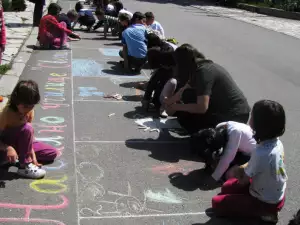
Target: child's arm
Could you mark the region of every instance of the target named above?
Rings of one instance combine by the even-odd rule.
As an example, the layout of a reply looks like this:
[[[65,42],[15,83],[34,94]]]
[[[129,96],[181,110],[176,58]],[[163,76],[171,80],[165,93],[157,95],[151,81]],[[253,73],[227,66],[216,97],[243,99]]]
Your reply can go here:
[[[27,122],[32,123],[32,122],[34,118],[34,110],[33,110],[29,112],[27,116]]]
[[[234,159],[238,151],[239,146],[240,144],[241,136],[241,132],[238,130],[232,130],[229,135],[229,139],[224,150],[224,154],[222,155],[220,160],[212,176],[216,181],[220,179],[221,177],[226,171],[229,167],[230,164]]]

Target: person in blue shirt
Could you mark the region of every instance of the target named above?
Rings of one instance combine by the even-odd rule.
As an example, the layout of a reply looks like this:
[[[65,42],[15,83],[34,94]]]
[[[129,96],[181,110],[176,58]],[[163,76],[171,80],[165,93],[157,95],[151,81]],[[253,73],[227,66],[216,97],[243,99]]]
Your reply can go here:
[[[75,20],[73,27],[74,28],[77,23],[77,22],[81,25],[79,26],[85,26],[87,27],[87,31],[90,31],[93,25],[94,25],[96,21],[95,19],[92,11],[88,9],[84,9],[83,4],[81,2],[77,2],[75,6],[75,9],[78,14],[78,17],[76,22]]]
[[[146,30],[145,21],[145,15],[140,12],[137,12],[133,14],[132,20],[132,24],[122,32],[122,40],[123,48],[120,52],[120,56],[125,60],[121,63],[126,71],[132,71],[136,73],[140,73],[141,69],[146,62],[147,48]]]

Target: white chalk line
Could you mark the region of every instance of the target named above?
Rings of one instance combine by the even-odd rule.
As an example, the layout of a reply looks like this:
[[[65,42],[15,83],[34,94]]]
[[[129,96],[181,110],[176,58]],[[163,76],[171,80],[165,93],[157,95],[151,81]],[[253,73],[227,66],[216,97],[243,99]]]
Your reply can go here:
[[[166,141],[150,140],[135,140],[119,141],[85,141],[75,140],[75,143],[145,143],[162,144],[185,144],[189,142],[187,141],[180,141],[182,140],[174,141]]]
[[[74,102],[97,102],[106,103],[104,102],[111,103],[129,103],[133,104],[132,103],[131,101],[117,100],[103,100],[105,99],[101,100],[102,99],[96,100],[82,100],[78,99],[76,100],[75,98]]]
[[[80,220],[87,219],[106,219],[123,218],[135,218],[158,217],[163,217],[180,216],[197,215],[206,215],[206,213],[204,212],[191,212],[187,213],[179,213],[161,214],[157,214],[139,215],[127,215],[121,216],[123,215],[115,216],[104,216],[86,217],[79,217]]]
[[[71,85],[71,107],[72,125],[73,130],[72,132],[73,138],[72,136],[73,142],[73,161],[75,168],[77,164],[76,156],[76,152],[75,135],[76,137],[75,130],[75,122],[74,103],[74,78],[72,74],[72,67],[70,67],[70,73],[71,79],[70,77]],[[78,185],[78,176],[76,170],[75,171],[75,190],[76,194],[77,210],[77,224],[79,225],[80,223],[80,218],[79,220],[80,215],[79,211],[78,196],[79,192]],[[71,63],[72,65],[73,56],[73,52],[71,49]],[[71,3],[70,4],[71,6]]]

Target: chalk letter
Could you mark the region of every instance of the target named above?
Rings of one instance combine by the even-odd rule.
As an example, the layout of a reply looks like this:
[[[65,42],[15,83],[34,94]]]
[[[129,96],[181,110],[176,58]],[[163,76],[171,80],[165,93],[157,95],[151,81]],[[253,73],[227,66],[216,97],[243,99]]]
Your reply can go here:
[[[65,121],[63,117],[59,117],[49,116],[48,117],[44,117],[40,118],[40,121],[47,123],[55,124],[59,124],[64,122]]]
[[[51,132],[56,133],[60,133],[64,132],[63,129],[65,126],[66,128],[66,125],[58,126],[45,126],[41,125],[43,126],[38,126],[44,128],[49,128],[47,129],[39,130],[38,133]]]
[[[65,138],[61,136],[55,136],[57,137],[52,137],[36,138],[37,142],[38,141],[50,143],[54,143],[55,146],[59,146],[63,144],[59,141],[57,140],[62,140]]]
[[[42,103],[41,108],[45,110],[50,109],[54,109],[62,107],[69,107],[69,104],[61,104],[49,103],[45,103],[47,104],[43,104]]]
[[[45,97],[52,96],[57,96],[62,97],[64,93],[52,92],[45,92]]]
[[[67,190],[67,186],[66,185],[61,182],[63,182],[67,180],[67,176],[65,174],[64,177],[60,179],[56,180],[52,179],[47,179],[37,180],[30,183],[30,187],[34,190],[41,193],[51,194],[55,194],[63,192]],[[43,185],[48,186],[52,186],[57,187],[54,189],[44,188]]]
[[[57,77],[65,77],[68,75],[66,74],[60,74],[54,73],[50,73],[50,76]]]

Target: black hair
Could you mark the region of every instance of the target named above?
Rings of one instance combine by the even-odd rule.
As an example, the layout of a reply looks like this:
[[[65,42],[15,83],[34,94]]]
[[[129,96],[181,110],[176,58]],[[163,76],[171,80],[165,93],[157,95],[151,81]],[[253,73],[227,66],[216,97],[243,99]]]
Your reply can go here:
[[[175,62],[173,54],[174,53],[170,51],[168,52],[163,52],[160,47],[153,47],[148,50],[147,55],[148,63],[151,69],[156,69],[162,67],[162,66],[169,67],[175,66]]]
[[[48,14],[55,16],[59,15],[60,11],[62,10],[61,6],[56,3],[51,3],[48,7]]]
[[[201,59],[205,59],[205,56],[201,53],[195,48],[192,45],[188,44],[183,44],[175,50],[175,57],[176,63],[178,67],[178,71],[177,75],[180,82],[184,82],[189,80],[190,79],[193,72],[196,69],[197,65],[197,60]]]
[[[145,15],[143,13],[139,12],[135,12],[132,17],[131,22],[133,24],[135,24],[137,20],[140,20],[145,19]]]
[[[285,130],[286,118],[284,109],[282,105],[277,102],[270,100],[260,100],[254,104],[251,114],[251,125],[254,132],[254,137],[257,142],[258,143],[266,140],[271,139],[282,136],[284,134]]]
[[[76,13],[77,12],[78,12],[82,9],[84,8],[82,3],[81,2],[77,2],[75,6]]]
[[[203,159],[204,159],[206,163],[211,163],[217,159],[223,154],[223,151],[228,141],[227,125],[214,129],[214,128],[205,129],[198,132],[192,135],[190,141],[191,139],[191,152],[195,154],[195,153]]]
[[[122,2],[116,1],[118,2],[114,2],[115,12],[116,10],[116,15],[118,15],[120,10],[122,10],[124,7]]]
[[[159,37],[159,36],[154,33],[148,33],[147,36],[147,41],[148,39],[147,46],[148,49],[154,47],[160,47],[162,43],[162,41]]]
[[[151,12],[146,12],[145,15],[146,19],[154,19],[155,18],[153,13]]]
[[[118,16],[118,17],[120,21],[126,21],[130,22],[130,18],[128,14],[122,13]]]
[[[8,104],[9,108],[10,108],[15,111],[18,111],[17,106],[21,104],[28,105],[35,105],[39,103],[40,101],[40,97],[38,85],[35,81],[31,80],[22,80],[17,83],[17,84],[12,92]]]
[[[104,10],[103,10],[100,8],[98,8],[97,10],[96,8],[95,15],[100,16],[104,16],[105,14]]]
[[[78,12],[77,14],[76,10],[72,9],[73,10],[69,10],[67,13],[67,16],[70,18],[76,18],[78,16]]]

